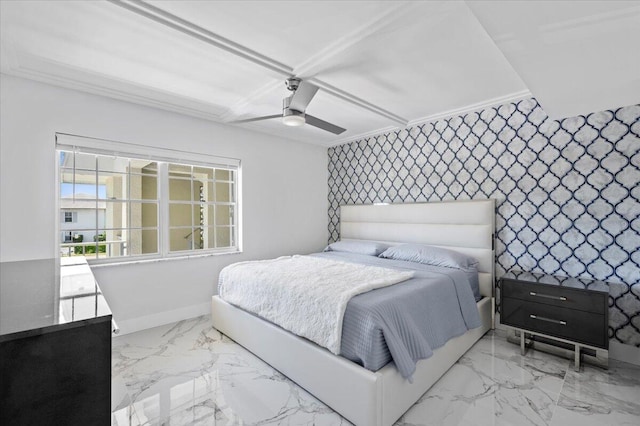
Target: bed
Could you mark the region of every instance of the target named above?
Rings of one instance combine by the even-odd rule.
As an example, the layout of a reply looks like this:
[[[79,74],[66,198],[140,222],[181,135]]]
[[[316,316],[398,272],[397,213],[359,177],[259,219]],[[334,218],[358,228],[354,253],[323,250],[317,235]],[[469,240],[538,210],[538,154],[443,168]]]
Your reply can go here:
[[[428,203],[342,206],[340,210],[340,232],[343,241],[362,240],[384,242],[389,244],[410,243],[427,244],[451,249],[478,258],[479,291],[482,297],[476,304],[482,325],[452,339],[434,351],[431,357],[417,362],[411,384],[391,362],[375,372],[364,368],[311,342],[230,304],[215,295],[212,300],[212,318],[214,327],[264,360],[356,425],[391,425],[411,406],[479,339],[494,325],[494,257],[495,205],[493,200],[477,200]]]

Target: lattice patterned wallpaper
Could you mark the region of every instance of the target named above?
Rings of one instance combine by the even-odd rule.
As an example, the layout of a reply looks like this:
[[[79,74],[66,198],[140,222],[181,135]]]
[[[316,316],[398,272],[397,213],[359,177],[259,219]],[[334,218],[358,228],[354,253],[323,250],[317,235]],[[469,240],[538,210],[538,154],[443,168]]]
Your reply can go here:
[[[329,149],[329,241],[339,240],[339,205],[379,202],[417,202],[435,200],[493,198],[497,200],[496,268],[498,276],[509,268],[567,276],[605,280],[611,283],[610,336],[624,343],[640,346],[640,104],[557,121],[550,119],[533,98],[361,140]]]

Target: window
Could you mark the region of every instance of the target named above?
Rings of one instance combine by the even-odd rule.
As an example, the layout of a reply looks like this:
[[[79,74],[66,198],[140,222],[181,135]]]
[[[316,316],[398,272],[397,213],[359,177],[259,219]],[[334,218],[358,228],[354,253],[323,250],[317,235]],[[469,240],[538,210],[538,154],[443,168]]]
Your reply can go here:
[[[63,140],[73,138],[74,145],[61,144],[58,134],[59,207],[62,218],[60,241],[60,256],[82,256],[98,261],[121,260],[125,258],[166,257],[211,252],[238,252],[238,204],[237,200],[239,161],[171,151],[158,150],[157,156],[135,152],[137,146],[103,141],[101,146],[116,146],[120,149],[115,153],[90,146],[77,146],[78,139],[92,146],[92,140],[64,135]],[[168,154],[189,159],[171,159]],[[131,154],[122,150],[131,147]]]
[[[63,222],[66,223],[72,223],[77,221],[77,213],[75,212],[68,211],[64,211]]]

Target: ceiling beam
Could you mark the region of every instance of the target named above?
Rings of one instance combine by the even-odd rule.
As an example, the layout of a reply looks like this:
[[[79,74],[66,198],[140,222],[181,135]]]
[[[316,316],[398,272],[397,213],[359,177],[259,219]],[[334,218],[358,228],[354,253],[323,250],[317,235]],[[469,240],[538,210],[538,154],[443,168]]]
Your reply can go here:
[[[295,76],[297,71],[310,74],[313,68],[318,66],[321,62],[343,50],[334,47],[333,54],[330,49],[325,49],[303,64],[298,71],[291,67],[223,37],[141,0],[108,0],[109,2],[177,31],[244,59],[287,78]],[[382,108],[326,83],[316,78],[311,78],[313,83],[328,93],[342,100],[386,118],[400,125],[406,125],[408,120]],[[369,35],[374,33],[379,23],[386,19],[397,19],[407,6],[401,4],[401,6],[394,6],[341,40],[345,48],[351,46]],[[229,121],[237,117],[239,112],[245,107],[251,104],[253,100],[278,86],[270,84],[259,89],[232,107],[220,117],[222,121]]]
[[[113,4],[122,7],[147,18],[218,48],[239,57],[247,60],[257,65],[275,72],[282,75],[289,76],[293,76],[293,69],[284,64],[214,33],[201,27],[167,12],[150,4],[137,0],[107,0]]]
[[[382,108],[344,91],[334,86],[328,84],[316,78],[313,78],[308,80],[324,91],[340,99],[344,100],[369,111],[384,117],[402,126],[407,126],[408,120]]]

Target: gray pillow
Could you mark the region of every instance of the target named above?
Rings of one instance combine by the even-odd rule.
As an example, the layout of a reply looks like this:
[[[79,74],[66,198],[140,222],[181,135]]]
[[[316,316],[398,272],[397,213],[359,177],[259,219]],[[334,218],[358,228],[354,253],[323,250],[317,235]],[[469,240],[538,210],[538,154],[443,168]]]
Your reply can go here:
[[[386,250],[390,245],[371,241],[339,241],[328,245],[325,249],[325,252],[329,251],[346,252],[366,255],[377,256]]]
[[[401,245],[390,247],[380,254],[379,257],[400,260],[408,261],[438,266],[454,268],[466,270],[477,268],[478,262],[475,258],[466,255],[455,251],[427,245],[417,244],[401,244]]]

